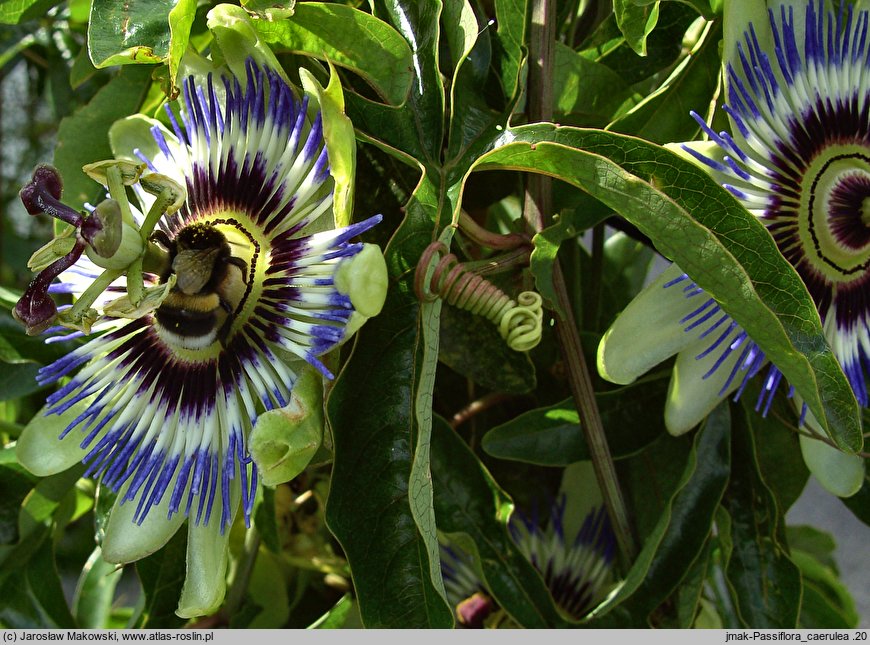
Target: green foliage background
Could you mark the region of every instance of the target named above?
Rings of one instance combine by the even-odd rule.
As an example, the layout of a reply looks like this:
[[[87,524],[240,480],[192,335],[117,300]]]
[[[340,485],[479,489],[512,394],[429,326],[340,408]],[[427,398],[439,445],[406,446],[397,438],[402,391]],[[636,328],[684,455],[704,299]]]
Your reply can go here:
[[[504,526],[512,504],[527,509],[557,494],[569,466],[595,457],[580,427],[587,412],[572,399],[572,370],[586,370],[551,321],[574,321],[586,364],[592,365],[599,337],[642,286],[658,252],[676,261],[722,302],[797,387],[818,419],[843,446],[860,447],[862,432],[854,396],[827,345],[808,292],[762,226],[702,171],[659,145],[700,135],[689,109],[704,113],[720,102],[721,7],[707,0],[646,2],[557,1],[551,14],[553,71],[528,90],[541,45],[530,15],[542,4],[531,0],[372,0],[369,4],[303,2],[289,15],[268,2],[242,2],[293,81],[302,67],[326,86],[329,60],[338,67],[358,141],[355,214],[383,213],[384,221],[368,238],[385,249],[391,285],[384,309],[336,359],[342,369],[327,398],[328,440],[302,475],[261,495],[256,512],[256,534],[234,527],[228,599],[219,613],[193,621],[198,626],[263,627],[452,627],[453,611],[445,601],[438,563],[437,532],[464,536],[475,544],[481,568],[506,624],[528,627],[851,627],[859,620],[831,559],[832,543],[820,530],[786,528],[784,516],[807,482],[791,407],[782,399],[764,420],[744,400],[720,405],[698,431],[677,439],[667,435],[661,418],[670,363],[629,387],[619,388],[590,375],[637,550],[617,566],[622,585],[596,616],[579,623],[559,613],[537,572],[519,555]],[[0,83],[2,118],[0,180],[0,362],[0,627],[175,627],[185,623],[173,613],[184,576],[185,535],[181,531],[163,550],[118,572],[101,560],[98,543],[110,495],[76,469],[40,480],[15,463],[14,441],[46,399],[34,373],[72,348],[27,337],[8,313],[30,278],[26,260],[51,234],[48,221],[27,217],[16,196],[36,162],[51,161],[65,176],[64,200],[76,209],[101,190],[80,172],[82,164],[111,156],[106,132],[114,120],[136,112],[157,116],[187,46],[206,53],[211,43],[204,19],[212,4],[188,0],[149,2],[6,0],[0,3]],[[426,246],[440,238],[464,260],[487,260],[494,255],[454,228],[462,211],[493,232],[536,233],[529,266],[494,278],[510,293],[534,286],[548,306],[542,343],[528,354],[510,352],[487,322],[440,302],[422,304],[413,292],[414,269]],[[527,194],[548,195],[541,230],[530,231],[521,215]],[[863,523],[870,521],[870,483],[846,504]],[[571,495],[598,499],[597,485],[590,478]],[[551,97],[552,119],[539,119],[541,97]],[[555,178],[542,189],[533,187],[532,176]]]

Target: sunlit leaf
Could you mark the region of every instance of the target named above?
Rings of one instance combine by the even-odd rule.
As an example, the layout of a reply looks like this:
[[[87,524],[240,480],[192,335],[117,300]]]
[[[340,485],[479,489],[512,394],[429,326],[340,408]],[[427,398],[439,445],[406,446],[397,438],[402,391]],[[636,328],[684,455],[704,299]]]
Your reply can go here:
[[[845,449],[858,450],[862,444],[861,427],[853,392],[827,342],[816,309],[800,277],[779,252],[765,228],[705,172],[664,149],[637,139],[591,130],[535,125],[513,129],[503,137],[504,144],[481,158],[476,168],[522,170],[554,176],[583,189],[614,209],[652,239],[662,253],[676,262],[746,330],[803,396],[812,411],[835,440]]]
[[[350,69],[362,77],[389,102],[395,105],[403,103],[411,87],[413,69],[411,48],[393,27],[360,10],[345,5],[314,2],[296,4],[292,18],[278,21],[259,20],[254,23],[261,38],[267,43],[277,45],[283,50],[301,53],[330,61],[335,64]]]

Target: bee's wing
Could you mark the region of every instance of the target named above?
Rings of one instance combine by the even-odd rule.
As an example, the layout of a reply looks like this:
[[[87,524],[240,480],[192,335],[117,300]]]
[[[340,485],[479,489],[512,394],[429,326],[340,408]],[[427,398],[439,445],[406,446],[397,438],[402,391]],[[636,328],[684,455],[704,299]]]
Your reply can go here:
[[[177,278],[176,287],[185,293],[190,295],[198,293],[208,282],[212,275],[216,258],[220,250],[214,248],[202,250],[188,249],[178,252],[173,261],[173,269]]]

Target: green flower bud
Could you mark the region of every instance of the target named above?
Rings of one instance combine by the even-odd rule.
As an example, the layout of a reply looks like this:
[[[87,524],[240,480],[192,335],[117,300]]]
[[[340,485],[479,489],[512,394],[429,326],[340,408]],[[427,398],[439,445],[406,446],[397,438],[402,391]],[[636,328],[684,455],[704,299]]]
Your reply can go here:
[[[367,319],[379,314],[385,301],[388,285],[388,277],[386,264],[379,247],[373,244],[365,244],[363,250],[353,257],[345,261],[338,269],[335,279],[335,285],[338,291],[349,296],[355,311]]]
[[[314,369],[306,368],[292,388],[290,403],[282,409],[270,411],[260,415],[250,436],[250,451],[264,485],[273,486],[293,479],[307,467],[321,443],[324,425],[322,380]]]

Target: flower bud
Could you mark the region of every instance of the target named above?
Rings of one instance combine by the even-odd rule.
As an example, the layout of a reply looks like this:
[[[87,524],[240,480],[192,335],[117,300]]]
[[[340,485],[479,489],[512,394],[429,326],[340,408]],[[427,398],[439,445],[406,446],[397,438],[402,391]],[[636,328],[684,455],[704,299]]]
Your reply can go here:
[[[29,215],[36,215],[44,213],[78,227],[82,220],[82,215],[59,201],[62,193],[63,182],[60,175],[55,168],[47,164],[39,164],[33,172],[31,181],[19,191],[19,196]]]
[[[47,292],[47,288],[41,286],[39,276],[30,283],[22,298],[18,302],[12,312],[13,318],[25,326],[27,335],[37,335],[52,325],[57,315],[57,308],[54,302]]]

